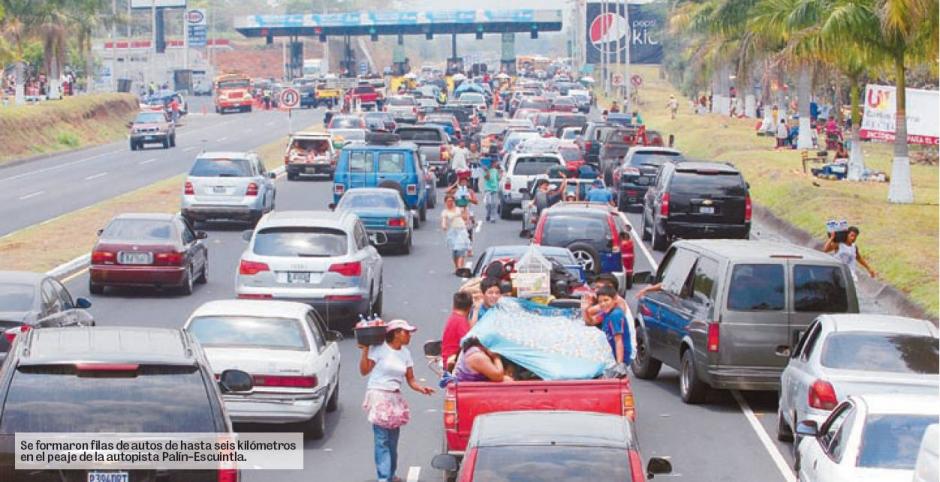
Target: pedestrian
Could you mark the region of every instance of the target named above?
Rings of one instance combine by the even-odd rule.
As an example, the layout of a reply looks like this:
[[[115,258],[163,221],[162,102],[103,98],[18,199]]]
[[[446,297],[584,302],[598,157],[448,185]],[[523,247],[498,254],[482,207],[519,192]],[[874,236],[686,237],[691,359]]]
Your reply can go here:
[[[667,103],[667,106],[670,112],[671,118],[675,120],[678,109],[678,105],[679,107],[678,101],[674,95],[670,95],[670,97]]]
[[[620,112],[620,108],[617,102],[613,101],[610,106],[607,112],[612,113],[618,113]]]
[[[473,307],[473,297],[469,292],[463,291],[457,291],[453,296],[451,313],[446,321],[441,340],[442,341],[441,354],[445,369],[452,372],[452,367],[460,350],[460,342],[469,331],[471,327],[469,321],[470,312]]]
[[[604,185],[603,180],[598,178],[593,181],[591,189],[586,193],[585,200],[590,203],[594,203],[607,204],[611,206],[615,206],[613,196],[610,190],[606,189]]]
[[[441,215],[441,228],[446,234],[446,239],[447,245],[452,255],[452,259],[456,275],[463,266],[464,259],[471,246],[471,241],[467,230],[469,215],[466,210],[457,207],[454,195],[448,194],[444,197],[445,207]]]
[[[836,231],[831,232],[823,248],[824,252],[832,254],[838,259],[849,267],[854,279],[857,278],[857,265],[860,265],[866,269],[871,277],[875,278],[877,274],[862,256],[856,243],[860,231],[856,226],[851,226],[847,229],[844,241],[836,241]]]
[[[265,88],[262,92],[263,92],[263,102],[265,110],[270,110],[271,106],[271,93],[270,89]]]
[[[484,196],[484,202],[486,213],[486,221],[490,223],[496,223],[499,200],[499,189],[500,171],[497,163],[494,158],[490,158],[482,178],[482,188]],[[490,146],[495,147],[495,144]]]
[[[779,110],[777,104],[772,105],[772,111],[771,111],[773,126],[777,126],[779,122]]]
[[[584,297],[582,303],[583,316],[588,324],[600,325],[611,348],[613,356],[618,363],[630,363],[633,357],[633,347],[625,348],[624,340],[625,326],[625,316],[623,311],[618,305],[619,296],[615,288],[606,285],[600,287],[596,293],[596,304],[590,304],[590,297]]]
[[[155,93],[156,87],[154,82],[150,81],[148,85],[148,89],[147,90],[148,96],[153,96]]]
[[[432,388],[419,384],[414,375],[412,357],[407,347],[416,328],[404,320],[396,319],[386,325],[385,343],[374,347],[359,345],[361,352],[359,367],[361,376],[369,376],[363,407],[369,421],[373,425],[374,445],[374,458],[379,482],[401,481],[395,474],[398,460],[398,441],[401,427],[410,421],[410,408],[401,393],[402,386],[405,381],[410,388],[419,393],[430,395],[435,392]]]
[[[643,123],[643,119],[638,112],[639,111],[632,111],[631,123],[635,125],[642,125]]]
[[[456,172],[463,170],[469,170],[469,161],[468,163],[469,152],[465,147],[465,142],[461,138],[456,146],[452,148],[451,159],[451,169]]]
[[[555,204],[563,198],[563,194],[567,188],[568,180],[564,173],[558,173],[562,178],[562,182],[560,186],[552,190],[550,184],[547,179],[539,179],[537,182],[537,189],[534,197],[534,201],[537,212],[536,220],[542,211]]]
[[[179,101],[175,95],[171,100],[169,105],[170,109],[172,123],[176,123],[179,119],[180,115],[180,105]]]
[[[789,131],[786,119],[785,118],[781,118],[777,126],[776,131],[776,149],[780,149],[786,147],[786,143],[788,139],[789,135]]]
[[[472,257],[472,251],[473,231],[475,227],[475,218],[470,205],[478,205],[478,199],[475,192],[471,189],[470,182],[471,172],[467,169],[456,171],[457,179],[456,184],[448,188],[447,193],[453,196],[455,200],[455,205],[467,213],[467,229],[469,238],[471,242],[471,247],[467,252],[467,257]]]

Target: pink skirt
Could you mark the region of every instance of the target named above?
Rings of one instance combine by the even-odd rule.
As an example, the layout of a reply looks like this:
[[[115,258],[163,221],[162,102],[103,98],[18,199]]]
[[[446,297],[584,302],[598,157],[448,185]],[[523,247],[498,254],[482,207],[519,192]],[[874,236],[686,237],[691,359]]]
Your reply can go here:
[[[410,410],[407,402],[399,391],[391,391],[372,389],[366,392],[362,407],[365,412],[370,423],[386,429],[396,429],[408,423],[410,419]]]

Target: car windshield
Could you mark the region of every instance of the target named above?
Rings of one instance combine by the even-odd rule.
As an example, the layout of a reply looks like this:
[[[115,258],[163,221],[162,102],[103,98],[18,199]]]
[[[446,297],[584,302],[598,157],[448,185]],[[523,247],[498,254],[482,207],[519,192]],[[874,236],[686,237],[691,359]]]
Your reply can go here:
[[[412,106],[416,104],[415,98],[411,97],[391,97],[386,100],[387,105],[394,106]]]
[[[699,195],[707,193],[720,196],[744,196],[746,192],[746,185],[740,173],[726,172],[716,172],[712,173],[677,171],[673,177],[671,185],[671,191],[684,194]]]
[[[251,177],[251,172],[250,163],[248,159],[232,159],[210,158],[198,158],[195,162],[189,174],[190,176],[199,177]]]
[[[546,245],[557,246],[566,246],[576,241],[592,242],[598,240],[604,240],[610,235],[609,221],[603,216],[589,216],[565,214],[555,214],[549,216],[545,222],[542,243]]]
[[[135,119],[133,123],[161,123],[166,121],[166,117],[163,113],[155,112],[146,112],[144,113],[139,113]]]
[[[246,79],[241,79],[239,80],[235,80],[223,81],[219,82],[218,87],[220,90],[229,89],[248,89],[250,85],[250,81]]]
[[[557,128],[572,126],[582,126],[586,124],[586,117],[578,115],[555,115],[554,126]]]
[[[641,151],[633,153],[629,165],[635,167],[649,166],[654,167],[660,167],[665,163],[670,161],[682,159],[681,153],[660,152],[646,152]]]
[[[0,420],[0,433],[33,432],[88,433],[111,432],[137,433],[142,432],[217,432],[221,427],[216,423],[217,411],[211,406],[209,396],[215,396],[196,366],[163,366],[141,365],[135,372],[91,371],[77,371],[73,365],[20,366],[13,373]]]
[[[21,312],[33,310],[35,289],[32,285],[16,283],[0,283],[0,312]]]
[[[498,482],[540,482],[548,480],[556,480],[568,482],[621,481],[635,481],[630,470],[628,453],[627,449],[552,445],[544,446],[512,446],[482,447],[478,448],[473,473],[474,480],[480,480]]]
[[[836,332],[826,338],[821,357],[821,364],[827,368],[911,374],[936,375],[940,372],[940,351],[938,351],[938,338],[928,336],[860,331],[858,332]]]
[[[297,350],[305,351],[309,348],[301,323],[297,319],[268,317],[234,316],[204,316],[194,318],[187,329],[199,342],[203,347],[251,348]]]
[[[436,129],[400,129],[396,131],[402,141],[422,141],[439,142],[443,140],[442,133]]]
[[[924,433],[929,425],[938,423],[938,415],[902,414],[869,415],[865,425],[857,465],[861,467],[906,470],[914,470]]]
[[[328,228],[306,227],[281,227],[263,229],[255,235],[253,252],[258,255],[267,256],[292,257],[328,257],[341,256],[347,254],[347,235],[342,231]]]
[[[566,162],[573,161],[577,161],[582,159],[580,148],[579,150],[577,147],[562,147],[558,149],[558,151]]]
[[[331,120],[330,125],[331,128],[357,128],[361,126],[362,122],[360,118],[355,116],[341,116],[337,117],[333,117]]]
[[[459,101],[463,103],[481,103],[485,100],[483,94],[469,94],[465,93],[460,96]]]
[[[336,209],[385,208],[397,209],[401,207],[401,202],[398,196],[394,194],[386,195],[381,195],[374,193],[355,193],[347,192],[341,199]]]
[[[516,159],[513,169],[513,175],[533,175],[546,174],[550,168],[561,165],[557,157],[520,157]]]
[[[159,242],[164,243],[170,240],[173,234],[174,230],[171,222],[167,221],[139,219],[117,219],[109,223],[100,236],[101,239],[108,240],[131,240],[136,241]]]

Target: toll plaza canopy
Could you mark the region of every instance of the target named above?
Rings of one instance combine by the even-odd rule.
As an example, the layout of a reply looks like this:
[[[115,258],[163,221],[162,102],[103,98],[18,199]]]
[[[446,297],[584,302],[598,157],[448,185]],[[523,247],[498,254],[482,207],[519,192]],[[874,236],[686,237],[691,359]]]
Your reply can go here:
[[[562,26],[562,10],[520,9],[516,10],[465,10],[410,12],[354,12],[325,14],[261,15],[235,18],[235,30],[247,37],[300,36],[329,36],[451,34],[526,32],[538,31],[543,32],[561,31]]]

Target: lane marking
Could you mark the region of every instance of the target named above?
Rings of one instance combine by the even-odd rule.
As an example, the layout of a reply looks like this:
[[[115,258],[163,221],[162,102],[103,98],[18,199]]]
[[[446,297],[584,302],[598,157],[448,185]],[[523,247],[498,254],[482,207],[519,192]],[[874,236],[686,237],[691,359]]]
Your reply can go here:
[[[631,235],[634,239],[634,246],[639,246],[644,255],[652,266],[654,271],[658,270],[658,265],[650,251],[649,251],[640,237],[637,233],[637,229],[633,226],[628,217],[621,211],[619,214],[622,220],[631,227]]]
[[[100,158],[104,156],[118,152],[117,150],[96,155],[61,164],[59,164],[40,169],[27,172],[0,179],[0,182],[14,180],[59,169],[71,166],[89,161]]]
[[[406,482],[418,482],[420,477],[421,467],[415,466],[410,466],[407,473]]]
[[[189,152],[198,148],[198,146],[192,146],[182,149],[183,152]]]
[[[222,142],[227,140],[228,139],[227,135],[226,137],[222,137],[216,140],[219,142]]]
[[[32,198],[40,195],[44,193],[46,191],[37,191],[32,193],[22,196],[17,199],[22,200],[24,200]]]
[[[139,165],[143,165],[151,163],[157,161],[157,158],[152,158],[143,161],[139,163]]]
[[[81,275],[85,274],[89,269],[90,268],[86,267],[62,279],[61,281],[63,284],[67,283]]]
[[[759,421],[739,391],[735,390],[729,391],[740,407],[752,429],[756,432],[760,441],[771,457],[786,482],[795,482],[796,480],[790,467],[771,439],[769,435]]]
[[[96,174],[85,177],[84,180],[91,180],[99,178],[107,175],[109,173],[107,172],[102,172],[97,174]]]

